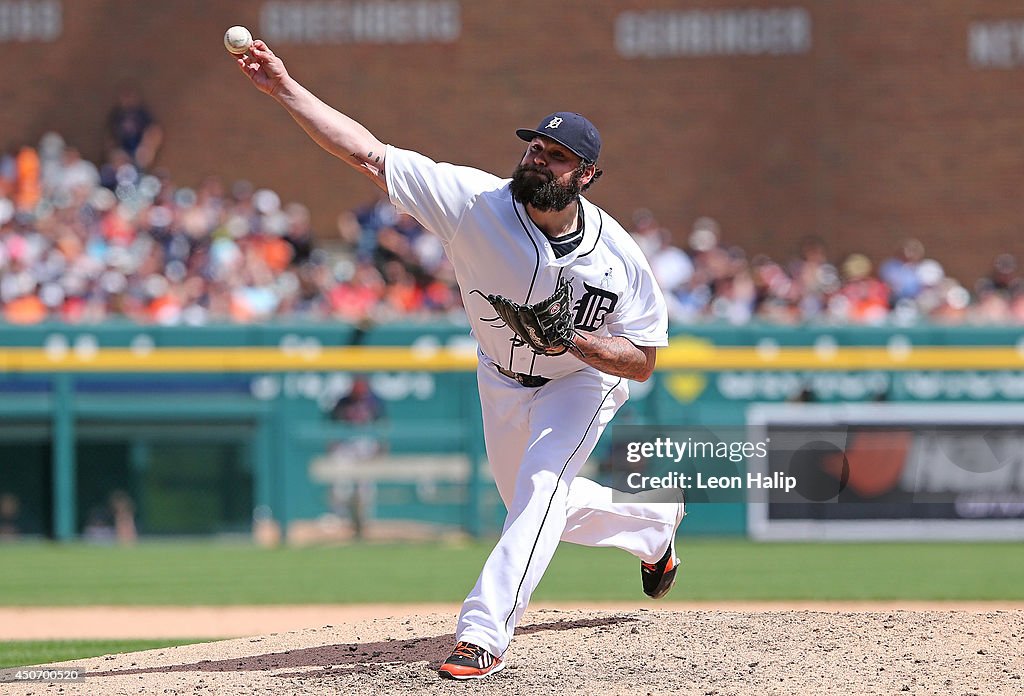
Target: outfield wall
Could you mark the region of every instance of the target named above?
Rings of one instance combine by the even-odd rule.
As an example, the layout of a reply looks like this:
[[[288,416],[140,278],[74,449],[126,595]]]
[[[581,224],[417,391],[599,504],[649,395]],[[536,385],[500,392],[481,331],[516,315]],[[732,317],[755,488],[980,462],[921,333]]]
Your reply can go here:
[[[264,326],[160,327],[110,324],[90,327],[45,326],[0,328],[0,492],[18,497],[17,525],[23,534],[69,539],[102,526],[102,511],[113,491],[125,491],[133,499],[140,534],[250,533],[254,516],[271,518],[286,530],[331,512],[347,490],[344,478],[381,478],[372,504],[375,517],[438,522],[481,535],[499,530],[503,510],[486,472],[475,383],[473,345],[464,326],[433,324],[392,325],[364,330],[341,324]],[[1024,341],[1019,330],[1007,328],[706,327],[676,331],[652,381],[636,385],[616,424],[744,426],[749,409],[790,402],[834,403],[971,404],[995,407],[1024,400]],[[355,375],[366,375],[387,416],[368,429],[335,422],[328,416],[337,399],[348,393]],[[748,530],[744,504],[695,505],[687,524],[690,533],[742,534]],[[358,437],[386,442],[388,461],[372,471],[323,456]],[[604,442],[594,459],[596,477],[608,448]]]

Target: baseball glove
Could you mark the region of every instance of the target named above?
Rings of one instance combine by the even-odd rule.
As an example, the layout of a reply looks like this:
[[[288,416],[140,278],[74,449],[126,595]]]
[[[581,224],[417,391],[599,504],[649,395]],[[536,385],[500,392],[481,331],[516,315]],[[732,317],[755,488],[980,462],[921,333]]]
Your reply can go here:
[[[567,279],[561,277],[553,294],[544,300],[531,305],[521,305],[501,295],[485,295],[481,293],[492,306],[501,320],[527,345],[537,354],[553,356],[565,353],[573,344],[574,328],[572,318],[572,285]]]

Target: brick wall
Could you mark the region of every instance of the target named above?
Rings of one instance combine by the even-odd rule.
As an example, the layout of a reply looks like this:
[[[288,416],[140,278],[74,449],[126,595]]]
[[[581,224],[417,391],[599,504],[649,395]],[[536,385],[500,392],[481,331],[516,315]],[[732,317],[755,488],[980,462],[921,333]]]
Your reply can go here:
[[[980,69],[968,64],[968,26],[977,21],[1024,18],[1024,7],[1013,0],[821,0],[733,1],[461,0],[461,36],[453,43],[386,45],[275,45],[293,74],[321,97],[369,126],[382,140],[442,159],[509,173],[523,149],[511,131],[557,109],[582,111],[600,127],[606,144],[601,164],[607,172],[590,197],[625,222],[638,206],[650,208],[682,241],[696,216],[710,215],[721,221],[726,242],[787,259],[805,234],[823,236],[835,258],[860,249],[880,261],[906,236],[914,236],[966,283],[986,271],[998,250],[1022,251],[1017,241],[1024,229],[1024,200],[1018,191],[1024,169],[1024,68]],[[279,107],[248,85],[221,46],[221,34],[230,24],[245,24],[259,34],[261,2],[240,0],[153,2],[63,0],[63,32],[55,43],[3,43],[4,68],[0,75],[0,148],[32,140],[55,128],[93,159],[101,158],[103,119],[123,81],[136,82],[167,131],[160,161],[180,184],[192,185],[208,174],[247,179],[312,206],[319,234],[330,236],[337,213],[374,198],[375,188],[312,144]],[[622,58],[616,51],[615,18],[626,11],[803,8],[812,23],[810,49],[796,54],[646,58]]]

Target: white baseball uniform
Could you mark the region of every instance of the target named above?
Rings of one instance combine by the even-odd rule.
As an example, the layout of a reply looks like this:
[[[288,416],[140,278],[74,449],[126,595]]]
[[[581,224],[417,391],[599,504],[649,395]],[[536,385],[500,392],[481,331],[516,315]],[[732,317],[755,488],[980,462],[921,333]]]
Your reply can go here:
[[[439,236],[454,267],[474,337],[479,345],[478,377],[487,454],[496,484],[508,511],[502,534],[463,606],[457,629],[457,640],[474,643],[501,657],[507,649],[514,631],[560,540],[591,546],[616,546],[649,563],[661,559],[675,531],[677,509],[670,504],[612,503],[612,490],[576,475],[596,445],[603,430],[628,397],[627,380],[602,373],[571,354],[538,357],[496,318],[492,306],[478,293],[503,295],[522,304],[536,303],[553,293],[560,276],[572,281],[576,328],[601,337],[622,336],[640,346],[667,346],[667,316],[664,298],[642,253],[623,228],[599,208],[582,198],[583,240],[571,253],[557,257],[548,238],[533,224],[523,205],[513,200],[508,180],[473,168],[435,162],[421,154],[387,146],[384,173],[392,202]],[[531,387],[499,372],[498,367],[510,373],[550,378],[542,387]]]

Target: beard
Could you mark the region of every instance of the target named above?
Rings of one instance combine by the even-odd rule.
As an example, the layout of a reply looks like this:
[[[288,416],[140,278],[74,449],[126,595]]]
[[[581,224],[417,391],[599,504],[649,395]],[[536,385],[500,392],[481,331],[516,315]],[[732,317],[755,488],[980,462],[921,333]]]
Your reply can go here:
[[[582,190],[581,180],[583,172],[581,168],[574,171],[568,184],[560,184],[550,169],[538,165],[528,164],[520,164],[514,171],[510,185],[511,192],[514,199],[524,205],[528,205],[540,211],[550,211],[561,210],[576,202]]]

